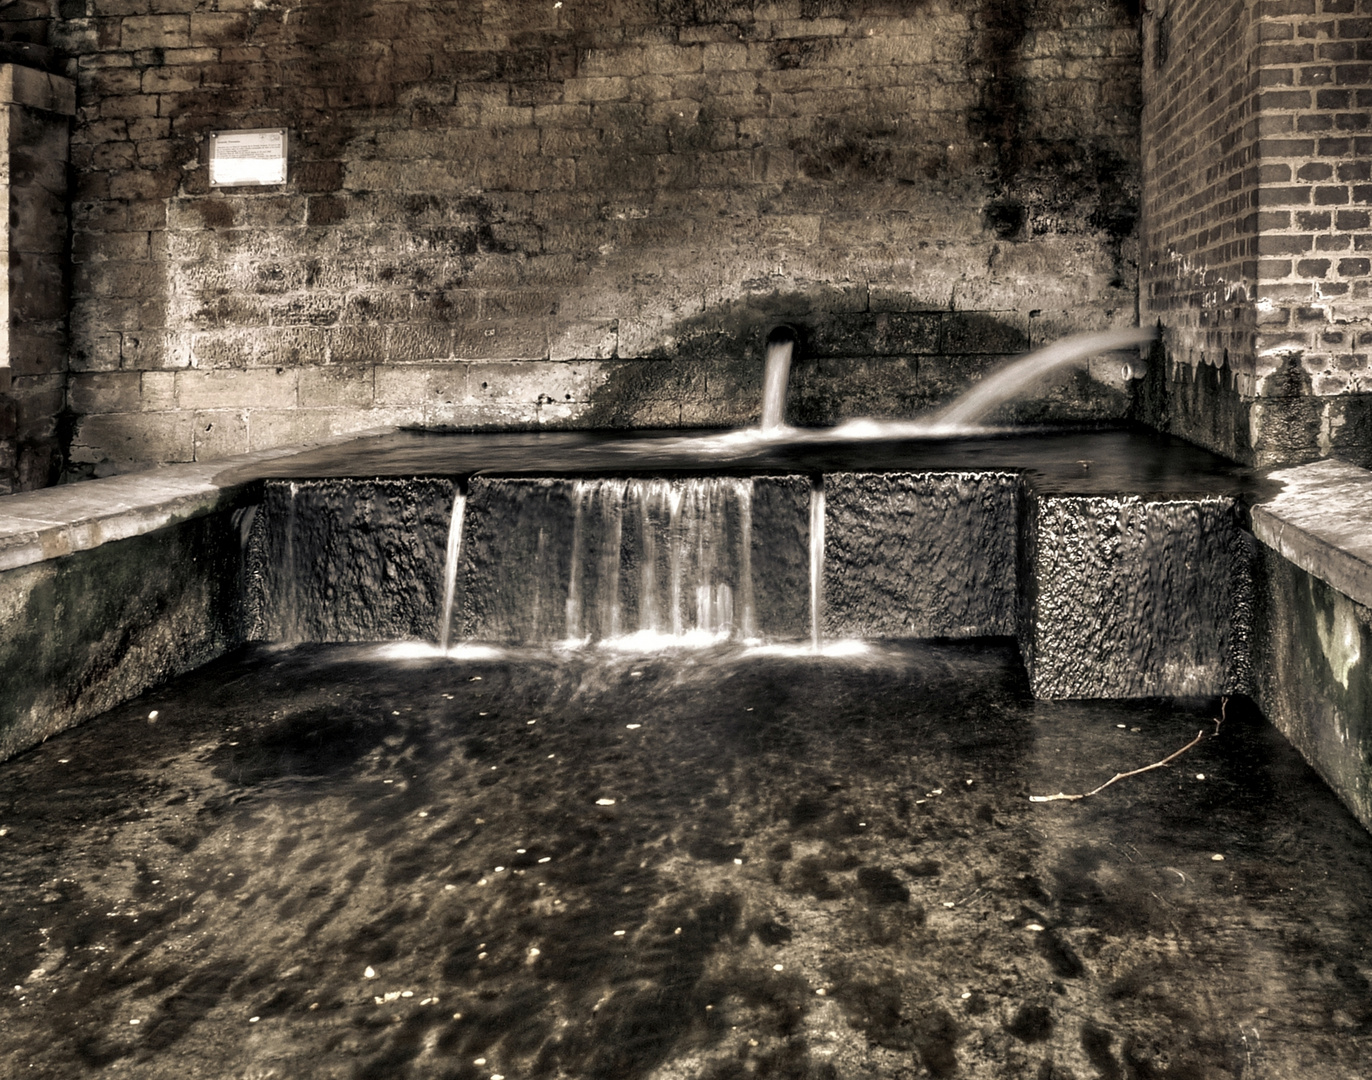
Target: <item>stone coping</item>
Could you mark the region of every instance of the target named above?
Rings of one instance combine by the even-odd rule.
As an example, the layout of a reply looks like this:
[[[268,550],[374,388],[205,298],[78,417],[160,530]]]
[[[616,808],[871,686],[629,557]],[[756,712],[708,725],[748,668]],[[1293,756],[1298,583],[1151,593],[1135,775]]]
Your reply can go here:
[[[1333,458],[1269,473],[1269,478],[1283,484],[1283,491],[1252,509],[1253,530],[1258,539],[1289,561],[1360,604],[1372,608],[1372,471]]]
[[[201,463],[186,464],[0,497],[0,572],[94,548],[104,543],[152,532],[174,522],[209,513],[230,503],[248,482],[274,471],[270,463],[364,438],[394,434],[396,429],[385,428]],[[1281,492],[1252,507],[1253,528],[1257,538],[1298,566],[1365,606],[1372,606],[1372,471],[1333,459],[1271,472],[1270,479],[1283,484]]]
[[[200,463],[184,464],[0,497],[0,572],[98,547],[105,543],[149,533],[175,522],[210,513],[231,502],[257,471],[276,459],[300,454],[303,450],[355,440],[361,434],[379,434],[393,430],[389,428],[374,432],[354,433],[305,445],[297,445]],[[240,482],[225,483],[221,477],[230,468],[244,477]]]

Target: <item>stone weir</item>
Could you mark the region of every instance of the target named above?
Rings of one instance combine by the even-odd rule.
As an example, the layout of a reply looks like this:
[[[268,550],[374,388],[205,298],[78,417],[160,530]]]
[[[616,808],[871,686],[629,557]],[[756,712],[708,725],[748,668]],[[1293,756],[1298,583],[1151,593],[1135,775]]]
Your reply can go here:
[[[1086,495],[1040,490],[1022,473],[1005,469],[955,470],[651,478],[501,477],[268,480],[251,532],[248,556],[247,635],[272,642],[359,642],[410,639],[506,645],[687,646],[707,641],[808,642],[817,648],[836,639],[1017,637],[1033,691],[1039,698],[1204,695],[1246,692],[1250,681],[1252,546],[1237,496]],[[455,560],[445,554],[454,529],[462,538]]]
[[[704,463],[698,440],[519,434],[464,437],[395,432],[91,482],[0,499],[0,757],[6,757],[249,641],[481,641],[516,647],[632,648],[724,640],[792,643],[801,650],[851,637],[1017,638],[1032,693],[1043,698],[1249,693],[1366,825],[1372,826],[1372,545],[1372,473],[1331,460],[1260,477],[1190,446],[1142,432],[1039,432],[1026,437],[835,444],[819,432],[809,441],[749,446]]]

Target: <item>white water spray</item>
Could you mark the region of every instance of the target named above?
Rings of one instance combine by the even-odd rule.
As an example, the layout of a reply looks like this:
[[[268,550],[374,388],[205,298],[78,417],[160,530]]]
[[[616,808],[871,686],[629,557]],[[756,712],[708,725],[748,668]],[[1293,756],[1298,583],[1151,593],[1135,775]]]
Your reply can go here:
[[[810,584],[811,642],[813,650],[818,653],[822,647],[822,608],[823,594],[822,585],[824,561],[825,527],[825,496],[822,477],[812,484],[810,502]]]
[[[784,420],[791,362],[796,336],[794,331],[788,326],[778,326],[768,336],[765,360],[761,426],[761,432],[774,434],[785,428]]]
[[[439,648],[442,653],[447,654],[449,650],[450,629],[454,605],[457,575],[465,514],[466,497],[459,488],[455,494],[446,551],[444,578],[444,598],[439,630]]]

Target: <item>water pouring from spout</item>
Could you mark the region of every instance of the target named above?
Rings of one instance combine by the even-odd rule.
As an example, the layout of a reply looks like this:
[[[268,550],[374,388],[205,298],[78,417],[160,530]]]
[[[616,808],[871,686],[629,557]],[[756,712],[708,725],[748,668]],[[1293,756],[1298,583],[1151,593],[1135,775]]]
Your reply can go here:
[[[768,334],[765,360],[761,428],[764,433],[776,434],[785,428],[784,417],[792,356],[797,334],[789,325],[779,325]]]
[[[1155,339],[1155,331],[1150,328],[1126,328],[1117,330],[1073,335],[1029,354],[1009,364],[961,395],[952,403],[932,416],[918,421],[930,434],[954,433],[979,421],[993,410],[1021,393],[1035,382],[1057,368],[1085,360],[1097,354],[1148,343]],[[1132,366],[1126,365],[1125,378],[1132,377]]]

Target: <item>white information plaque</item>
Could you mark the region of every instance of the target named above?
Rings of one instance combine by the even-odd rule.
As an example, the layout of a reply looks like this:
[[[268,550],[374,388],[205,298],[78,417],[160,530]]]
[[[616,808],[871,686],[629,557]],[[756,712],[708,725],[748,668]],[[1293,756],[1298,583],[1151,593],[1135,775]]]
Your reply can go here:
[[[211,132],[209,139],[209,166],[211,186],[283,184],[286,180],[287,158],[287,131],[283,128]]]

